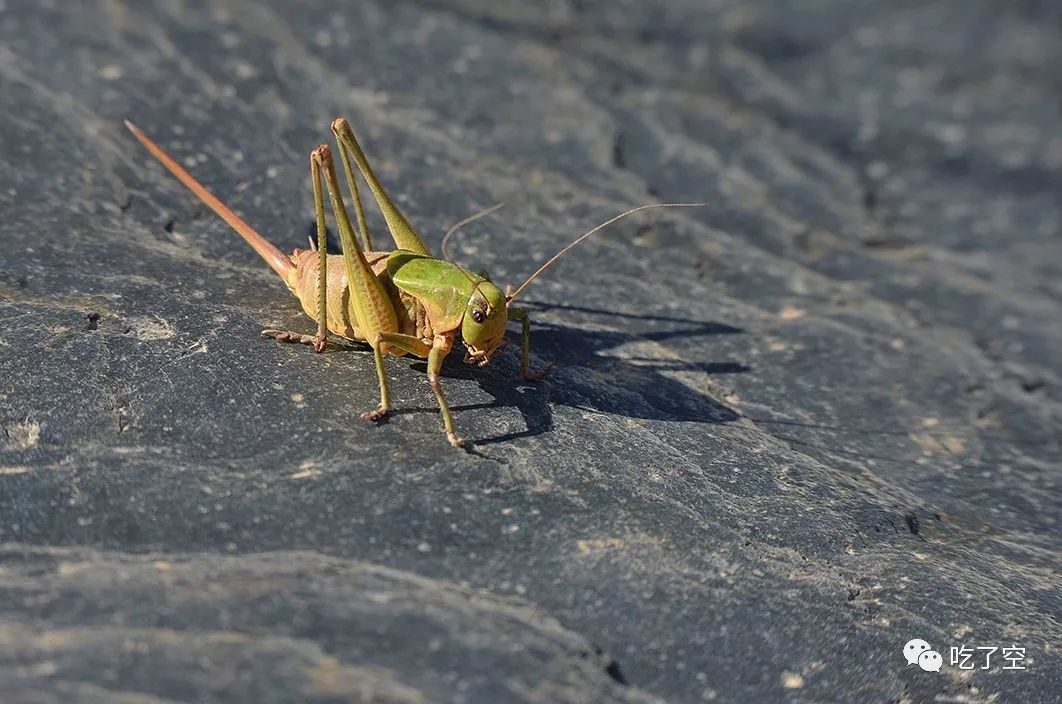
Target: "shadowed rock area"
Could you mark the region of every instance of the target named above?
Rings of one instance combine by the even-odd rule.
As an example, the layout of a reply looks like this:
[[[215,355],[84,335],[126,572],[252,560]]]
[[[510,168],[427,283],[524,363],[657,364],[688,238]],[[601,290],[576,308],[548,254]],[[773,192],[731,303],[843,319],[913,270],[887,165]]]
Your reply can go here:
[[[3,684],[4,701],[63,701],[131,690],[166,701],[206,701],[220,698],[253,701],[372,701],[409,703],[463,699],[583,702],[591,698],[631,702],[659,702],[619,683],[608,674],[612,664],[583,638],[564,629],[552,618],[503,597],[360,562],[324,557],[316,553],[268,552],[239,557],[119,556],[80,550],[13,550],[1,554],[4,625],[0,663],[14,678]],[[46,619],[53,626],[43,633],[32,626]]]
[[[1053,702],[1062,698],[1062,500],[1062,127],[1062,11],[1051,1],[819,2],[535,0],[531,2],[39,2],[0,0],[0,702],[29,702]],[[389,359],[395,415],[379,426],[358,419],[378,398],[371,352],[334,346],[325,354],[259,339],[261,328],[313,329],[281,282],[238,237],[158,166],[121,126],[130,117],[283,250],[304,246],[313,218],[307,159],[336,115],[348,116],[389,191],[434,249],[451,223],[503,199],[507,207],[461,232],[453,250],[461,263],[515,285],[577,233],[642,202],[709,200],[710,208],[637,214],[581,246],[529,288],[533,365],[559,364],[544,383],[521,382],[515,346],[482,370],[448,359],[442,381],[471,452],[448,446],[421,361]],[[1023,670],[1009,670],[998,651],[986,670],[949,664],[950,647],[1024,647]],[[921,637],[945,656],[939,674],[906,664],[901,648]],[[368,221],[378,243],[387,233],[373,208]]]

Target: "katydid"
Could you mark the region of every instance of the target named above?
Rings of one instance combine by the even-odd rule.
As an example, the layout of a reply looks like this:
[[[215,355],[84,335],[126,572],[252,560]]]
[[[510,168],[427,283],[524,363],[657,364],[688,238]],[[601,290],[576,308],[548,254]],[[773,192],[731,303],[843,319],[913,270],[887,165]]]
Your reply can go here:
[[[298,298],[305,313],[318,323],[315,335],[279,330],[264,330],[261,335],[279,340],[311,345],[316,352],[324,351],[329,334],[368,343],[373,351],[381,398],[377,408],[362,414],[363,419],[380,420],[391,410],[389,386],[382,355],[410,355],[427,359],[427,375],[439,405],[447,438],[454,447],[465,443],[455,432],[454,421],[438,380],[442,364],[459,333],[467,350],[464,362],[484,366],[503,346],[507,322],[514,319],[522,323],[520,373],[529,381],[544,378],[553,365],[536,374],[529,370],[530,319],[526,311],[511,304],[539,274],[578,243],[622,217],[650,208],[700,206],[704,203],[651,204],[628,210],[580,236],[546,262],[517,289],[506,295],[484,275],[474,274],[448,259],[437,259],[381,186],[347,120],[338,117],[330,127],[336,138],[357,221],[359,242],[346,209],[329,147],[322,143],[310,153],[310,168],[316,215],[317,239],[308,250],[296,249],[287,257],[226,206],[136,126],[126,120],[126,126],[156,159],[249,243]],[[373,251],[351,158],[377,202],[397,249],[391,251]],[[326,188],[342,245],[342,255],[328,255],[324,195]],[[462,225],[494,209],[460,222],[444,240]]]

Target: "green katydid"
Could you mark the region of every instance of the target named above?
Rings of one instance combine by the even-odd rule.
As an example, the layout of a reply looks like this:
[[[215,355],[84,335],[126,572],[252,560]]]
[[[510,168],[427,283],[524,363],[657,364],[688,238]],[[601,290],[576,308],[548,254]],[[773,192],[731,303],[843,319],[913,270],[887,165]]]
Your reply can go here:
[[[438,380],[442,364],[459,332],[467,350],[464,362],[483,366],[502,348],[508,320],[518,320],[522,323],[520,373],[529,380],[542,379],[554,365],[537,374],[529,371],[530,320],[526,311],[511,304],[540,273],[581,241],[623,217],[648,208],[700,206],[704,203],[651,204],[628,210],[585,233],[558,252],[513,292],[505,293],[483,275],[474,274],[448,259],[436,259],[379,183],[347,120],[338,117],[332,124],[353,203],[360,237],[358,242],[343,199],[329,147],[322,143],[309,154],[316,214],[317,238],[309,250],[296,249],[287,257],[226,206],[137,127],[126,120],[126,126],[163,165],[250,244],[281,278],[300,302],[305,313],[319,324],[315,335],[267,329],[261,334],[281,341],[306,343],[319,352],[325,349],[328,333],[369,344],[373,351],[380,389],[380,405],[361,416],[372,421],[384,418],[391,409],[389,387],[383,359],[385,353],[427,358],[427,375],[438,402],[448,440],[454,447],[465,444],[455,431],[453,418]],[[373,251],[353,168],[352,157],[375,199],[397,248],[392,251]],[[322,176],[339,232],[343,254],[328,255]],[[457,224],[447,234],[442,247],[457,228],[496,209],[492,208]]]

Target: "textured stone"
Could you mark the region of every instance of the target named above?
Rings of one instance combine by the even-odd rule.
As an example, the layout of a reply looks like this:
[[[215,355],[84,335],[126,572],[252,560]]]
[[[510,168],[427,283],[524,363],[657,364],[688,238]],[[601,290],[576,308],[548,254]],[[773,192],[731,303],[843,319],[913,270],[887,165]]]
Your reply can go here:
[[[15,701],[655,701],[1048,702],[1062,698],[1060,558],[1062,239],[1061,16],[1056,2],[961,0],[933,2],[485,2],[0,2],[0,544],[0,694]],[[325,354],[257,339],[260,328],[312,329],[295,300],[246,246],[145,154],[121,125],[132,118],[283,249],[303,246],[312,217],[307,157],[337,114],[349,117],[389,189],[434,248],[450,223],[502,199],[507,208],[461,233],[458,260],[515,284],[576,233],[641,202],[710,200],[710,208],[639,215],[580,247],[529,289],[535,364],[557,360],[558,372],[540,385],[519,382],[513,353],[480,370],[449,360],[443,382],[472,453],[448,447],[420,361],[389,361],[397,414],[378,427],[357,418],[377,400],[371,354],[337,348]],[[949,646],[1025,646],[1027,671],[921,671],[902,660],[902,644],[918,636],[946,653]]]

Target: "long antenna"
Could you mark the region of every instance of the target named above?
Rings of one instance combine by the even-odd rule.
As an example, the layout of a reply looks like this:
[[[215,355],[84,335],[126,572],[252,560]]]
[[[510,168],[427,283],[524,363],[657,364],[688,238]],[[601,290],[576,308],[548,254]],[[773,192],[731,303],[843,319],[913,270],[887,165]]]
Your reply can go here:
[[[445,259],[451,263],[455,263],[448,251],[448,241],[458,230],[474,221],[487,216],[498,210],[504,206],[505,202],[501,202],[495,205],[467,217],[461,220],[455,224],[447,231],[442,240],[441,249]]]
[[[125,125],[153,156],[209,207],[245,239],[276,273],[286,280],[289,273],[295,268],[290,259],[231,210],[207,189],[141,130],[127,119]]]
[[[707,203],[667,203],[663,204],[647,204],[626,211],[602,223],[574,240],[558,252],[537,270],[519,287],[512,293],[507,296],[507,300],[513,300],[538,276],[546,269],[570,250],[587,238],[611,224],[631,214],[644,210],[658,208],[683,207],[700,207],[707,206]]]

